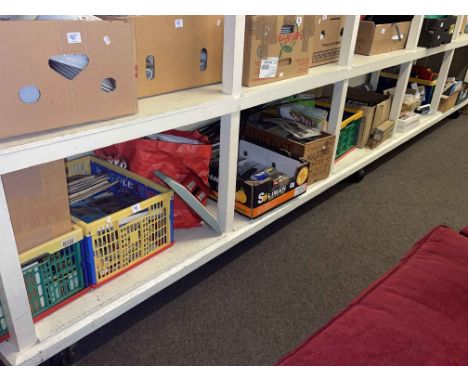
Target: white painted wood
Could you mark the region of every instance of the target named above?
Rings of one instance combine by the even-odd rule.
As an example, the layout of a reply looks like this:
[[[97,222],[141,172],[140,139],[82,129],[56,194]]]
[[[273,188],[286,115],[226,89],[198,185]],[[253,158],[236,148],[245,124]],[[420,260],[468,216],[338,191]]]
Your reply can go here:
[[[373,91],[377,91],[376,90],[378,86],[378,84],[381,70],[373,72],[372,71],[371,76],[370,83]]]
[[[453,41],[457,40],[460,36],[460,32],[462,25],[464,17],[465,16],[457,16],[457,20],[452,37],[452,41]]]
[[[218,195],[218,221],[224,233],[233,230],[234,209],[237,173],[238,147],[239,138],[240,112],[237,112],[221,117],[220,151],[219,172]]]
[[[219,237],[212,230],[205,226],[195,229],[177,230],[174,246],[102,287],[93,290],[37,323],[36,327],[40,341],[30,348],[17,354],[9,343],[0,343],[0,357],[9,364],[38,364],[77,341],[159,291],[178,280],[212,259],[305,203],[347,177],[429,128],[458,109],[468,105],[468,100],[446,112],[422,117],[419,126],[407,132],[398,134],[373,150],[365,149],[355,150],[335,164],[333,173],[329,177],[310,186],[305,193],[264,215],[256,219],[248,219],[238,214],[234,216],[234,230]],[[210,201],[208,207],[212,212],[216,211],[216,204]]]
[[[348,86],[349,80],[346,80],[335,83],[334,86],[332,100],[330,111],[329,120],[328,132],[336,136],[333,152],[332,158],[335,158],[340,134],[342,121]],[[333,169],[334,160],[330,169],[331,173]]]
[[[417,47],[424,19],[424,15],[415,15],[412,20],[408,37],[406,46],[406,50],[412,50],[416,48]]]
[[[439,106],[441,96],[443,92],[446,80],[450,69],[450,65],[452,61],[454,54],[454,50],[444,52],[444,56],[437,80],[437,83],[434,90],[431,102],[431,111],[432,113],[436,112]]]
[[[245,16],[239,16],[229,15],[224,17],[224,36],[223,59],[223,76],[222,80],[223,86],[223,92],[238,97],[241,91],[243,61],[244,45],[245,23]]]
[[[351,66],[353,61],[358,31],[360,19],[360,16],[354,15],[345,16],[345,21],[344,30],[340,52],[339,65],[347,67]]]
[[[1,256],[0,265],[0,298],[5,315],[13,347],[18,351],[22,351],[35,344],[37,340],[34,326],[19,259],[17,248],[11,223],[2,180],[0,179],[0,252]]]
[[[395,121],[398,119],[406,90],[407,88],[412,66],[412,62],[408,62],[400,65],[400,69],[396,87],[392,102],[392,105],[389,117],[390,120]],[[395,128],[393,132],[395,134]]]

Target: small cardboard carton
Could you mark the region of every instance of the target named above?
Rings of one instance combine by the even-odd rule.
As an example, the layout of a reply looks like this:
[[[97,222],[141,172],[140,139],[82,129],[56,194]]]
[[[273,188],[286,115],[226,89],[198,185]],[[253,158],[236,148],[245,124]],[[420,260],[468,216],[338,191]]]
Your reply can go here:
[[[460,91],[460,90],[449,96],[443,95],[441,97],[439,105],[438,110],[442,112],[445,112],[449,110],[453,107],[454,107],[458,98]]]
[[[322,131],[321,136],[309,142],[303,142],[271,133],[267,130],[257,127],[256,124],[247,120],[242,132],[246,139],[272,149],[287,153],[290,156],[297,159],[302,158],[309,162],[309,172],[308,185],[312,184],[329,176],[333,155],[334,146],[336,136]],[[270,111],[267,117],[271,117],[273,111]]]
[[[239,154],[254,162],[274,167],[289,177],[280,183],[276,183],[270,178],[260,181],[244,180],[238,177],[236,184],[235,210],[240,213],[250,218],[255,218],[297,196],[305,192],[307,187],[308,168],[309,164],[305,161],[288,157],[279,153],[246,141],[241,139],[239,142]],[[209,182],[213,192],[213,196],[217,198],[218,183],[219,175],[219,163],[213,160],[210,166]]]
[[[342,36],[343,36],[345,16],[337,15],[320,15],[316,16],[313,16],[313,37],[312,42],[310,67],[313,67],[338,61],[340,53]]]
[[[105,20],[128,20],[133,27],[136,48],[138,81],[138,94],[139,98],[207,85],[221,82],[222,78],[223,46],[224,16],[200,16],[122,16],[118,17],[104,16]]]
[[[0,114],[2,118],[2,125],[0,129],[0,138],[4,138],[45,131],[56,128],[137,113],[136,80],[133,40],[131,25],[125,22],[57,20],[51,21],[19,21],[0,21],[0,45],[2,49],[2,57],[0,61],[1,92],[0,97]]]
[[[429,48],[440,46],[440,45],[450,43],[453,35],[457,19],[457,16],[451,16],[429,17],[426,16],[424,19],[419,40],[418,42],[418,46]]]
[[[26,169],[6,174],[2,176],[9,211],[18,250],[21,253],[45,242],[53,239],[72,230],[67,184],[64,159],[32,167]]]
[[[310,40],[313,35],[313,16],[246,16],[244,47],[243,86],[254,86],[303,75],[308,73],[310,58]]]
[[[373,21],[360,20],[355,53],[365,55],[373,55],[392,51],[405,48],[411,23],[410,21],[377,24]]]

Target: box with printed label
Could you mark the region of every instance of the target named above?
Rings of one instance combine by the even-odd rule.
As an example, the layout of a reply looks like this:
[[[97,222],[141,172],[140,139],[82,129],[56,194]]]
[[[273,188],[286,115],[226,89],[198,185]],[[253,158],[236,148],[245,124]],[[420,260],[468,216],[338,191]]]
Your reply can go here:
[[[136,78],[132,31],[131,24],[124,22],[92,21],[50,20],[33,21],[20,20],[16,21],[0,21],[0,44],[3,53],[0,62],[0,76],[2,80],[0,100],[0,112],[3,122],[0,131],[0,138],[4,138],[39,132],[56,128],[132,114],[137,112]]]
[[[2,175],[2,178],[11,221],[18,250],[21,253],[71,231],[72,228],[64,159],[36,166]]]
[[[316,16],[313,16],[312,29],[313,27],[313,35],[311,47],[311,57],[310,66],[312,67],[334,62],[338,61],[340,53],[342,36],[343,37],[345,16],[335,15],[320,15]]]
[[[105,16],[106,20],[121,19],[129,21],[133,26],[136,50],[138,79],[138,97],[146,97],[221,82],[222,74],[224,16],[205,16],[199,15],[197,16],[121,16],[117,17]]]
[[[377,23],[374,21],[361,20],[359,27],[356,46],[355,53],[365,55],[373,55],[392,51],[405,48],[411,23],[410,21],[393,22],[385,23]]]
[[[244,51],[243,86],[254,86],[308,74],[310,60],[310,41],[313,35],[313,16],[246,16]]]
[[[271,178],[267,178],[263,180],[246,180],[242,179],[238,176],[236,184],[235,210],[240,213],[250,218],[255,218],[297,196],[305,192],[307,187],[308,170],[309,166],[308,162],[298,159],[294,159],[276,152],[241,139],[239,142],[239,156],[246,158],[250,161],[266,166],[270,166],[285,174],[279,182]],[[217,198],[218,183],[219,175],[219,161],[212,161],[210,168],[209,182],[213,192],[213,196]]]

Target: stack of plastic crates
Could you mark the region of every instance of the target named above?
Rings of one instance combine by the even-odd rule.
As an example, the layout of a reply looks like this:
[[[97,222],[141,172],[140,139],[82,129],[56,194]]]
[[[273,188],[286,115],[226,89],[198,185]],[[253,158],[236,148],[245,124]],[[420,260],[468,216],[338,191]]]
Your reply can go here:
[[[121,194],[128,195],[129,193],[140,197],[142,201],[134,205],[89,223],[73,217],[74,222],[82,228],[85,236],[84,243],[84,252],[87,274],[90,284],[99,285],[113,278],[171,246],[174,240],[173,227],[173,192],[149,180],[122,168],[92,156],[87,156],[67,162],[67,173],[69,177],[79,175],[108,175],[111,182],[118,182],[107,190],[116,195]]]
[[[356,146],[358,139],[363,115],[362,111],[358,110],[345,108],[338,141],[335,159],[339,158],[352,149]],[[316,107],[321,108],[328,110],[330,109],[330,103],[320,101],[316,101]]]
[[[20,255],[23,276],[32,314],[35,322],[55,311],[63,305],[71,301],[86,291],[87,281],[85,275],[82,254],[83,233],[81,228],[75,225],[72,231],[59,237],[25,252]],[[4,309],[0,304],[0,340],[4,340],[7,335],[7,330]]]

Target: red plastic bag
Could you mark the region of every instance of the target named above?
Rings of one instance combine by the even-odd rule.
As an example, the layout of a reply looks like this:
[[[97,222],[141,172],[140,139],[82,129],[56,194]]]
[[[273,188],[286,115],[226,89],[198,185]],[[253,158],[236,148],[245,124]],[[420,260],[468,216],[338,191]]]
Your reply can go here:
[[[195,174],[206,184],[208,184],[209,164],[211,159],[212,149],[207,137],[197,132],[171,130],[164,133],[196,140],[202,144],[188,144],[169,142],[147,139],[139,139],[110,146],[95,151],[95,155],[102,158],[123,164],[131,171],[160,184],[165,184],[153,172],[159,170],[174,179],[180,182],[187,179],[190,174]],[[197,227],[201,225],[201,220],[176,194],[174,202],[174,228],[186,228]]]

